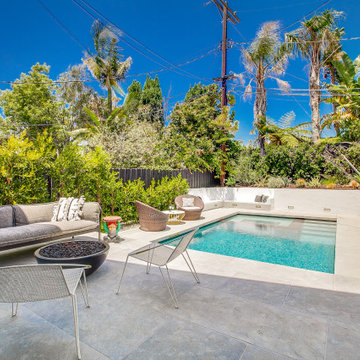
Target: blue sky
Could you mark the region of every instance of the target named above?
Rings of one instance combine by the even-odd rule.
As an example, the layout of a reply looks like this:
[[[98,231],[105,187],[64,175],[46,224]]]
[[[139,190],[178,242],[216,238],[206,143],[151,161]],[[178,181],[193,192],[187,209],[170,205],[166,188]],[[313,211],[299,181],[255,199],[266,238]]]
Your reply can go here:
[[[181,64],[204,54],[218,45],[221,39],[221,20],[215,6],[211,3],[205,7],[206,0],[184,0],[180,2],[134,0],[130,1],[108,0],[87,0],[91,5],[130,35],[172,63]],[[80,63],[84,51],[49,15],[37,0],[14,0],[10,2],[1,1],[0,42],[0,81],[11,81],[19,77],[21,72],[28,72],[35,62],[46,63],[51,66],[50,76],[54,79],[71,65]],[[290,25],[323,3],[325,1],[287,0],[259,0],[255,2],[235,0],[229,0],[229,4],[236,12],[241,21],[236,27],[237,31],[229,24],[229,39],[235,42],[251,41],[260,25],[267,21],[279,20],[283,27]],[[41,0],[86,48],[90,48],[92,44],[90,30],[93,19],[76,5],[72,0]],[[285,97],[270,94],[268,100],[268,116],[276,120],[286,112],[294,110],[296,114],[296,122],[308,121],[310,112],[308,97]],[[164,71],[158,73],[164,96],[170,96],[169,102],[172,106],[177,101],[181,101],[189,86],[199,81],[197,77],[188,76],[172,71]],[[360,2],[356,0],[333,0],[319,11],[331,8],[344,12],[345,16],[340,25],[345,27],[345,38],[360,36],[360,24],[358,18],[360,11]],[[214,78],[220,76],[221,62],[221,55],[219,51],[214,51],[209,55],[182,68],[209,83]],[[236,99],[236,118],[239,122],[239,130],[237,138],[247,141],[253,137],[248,134],[251,130],[253,118],[252,111],[253,101],[245,101],[238,95]],[[134,59],[129,75],[158,70],[163,67],[143,56],[122,41],[123,54]],[[290,82],[293,88],[307,88],[307,63],[300,59],[290,61],[288,72],[284,79]],[[229,50],[228,70],[238,73],[243,71],[238,48],[234,47]],[[344,41],[343,47],[353,59],[360,54],[360,40]],[[143,83],[146,75],[134,77],[129,77],[123,85],[125,90],[134,78]],[[277,87],[275,83],[270,81],[267,86],[271,88]],[[148,53],[155,60],[169,66],[163,61]],[[8,85],[0,84],[0,89],[6,89]],[[286,30],[294,30],[299,23]],[[326,111],[325,104],[322,111]]]

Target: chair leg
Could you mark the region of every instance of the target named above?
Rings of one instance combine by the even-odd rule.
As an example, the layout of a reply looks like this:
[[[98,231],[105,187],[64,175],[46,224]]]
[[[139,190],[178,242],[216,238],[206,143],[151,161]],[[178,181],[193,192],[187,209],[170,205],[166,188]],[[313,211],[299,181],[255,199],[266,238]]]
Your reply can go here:
[[[15,317],[17,315],[18,307],[18,303],[12,303],[12,317]]]
[[[148,261],[147,263],[146,270],[146,274],[149,274],[151,269],[151,262]]]
[[[85,271],[84,271],[82,276],[83,278],[84,286],[82,283],[81,278],[79,282],[81,291],[85,304],[87,308],[90,308],[88,293],[87,284],[86,280]]]
[[[151,269],[152,262],[154,251],[155,250],[149,250],[148,252],[148,256],[146,270],[146,274],[149,274]]]
[[[188,253],[187,250],[185,251],[188,257],[189,263],[183,253],[182,254],[183,257],[186,263],[195,279],[198,284],[200,283],[200,280],[194,266]]]
[[[71,295],[72,300],[73,312],[74,320],[75,334],[76,348],[78,360],[81,360],[80,346],[79,335],[79,326],[78,319],[77,302],[76,295]]]
[[[128,261],[129,255],[128,255],[126,259],[126,261],[124,265],[122,273],[120,279],[118,287],[116,294],[118,295],[120,290],[120,288],[124,274]]]
[[[162,270],[160,266],[159,267],[160,272],[162,276],[162,278],[169,292],[175,307],[177,309],[179,308],[175,290],[173,284],[167,265],[165,265],[167,272],[167,277],[168,279],[166,280]]]

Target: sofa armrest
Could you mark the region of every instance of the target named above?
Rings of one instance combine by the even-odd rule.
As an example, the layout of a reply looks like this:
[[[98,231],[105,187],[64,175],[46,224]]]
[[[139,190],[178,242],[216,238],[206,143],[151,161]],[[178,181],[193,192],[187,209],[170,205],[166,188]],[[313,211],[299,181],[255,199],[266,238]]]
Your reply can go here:
[[[82,215],[82,219],[92,221],[97,223],[100,224],[102,211],[100,205],[96,202],[85,202],[82,209],[83,213]]]

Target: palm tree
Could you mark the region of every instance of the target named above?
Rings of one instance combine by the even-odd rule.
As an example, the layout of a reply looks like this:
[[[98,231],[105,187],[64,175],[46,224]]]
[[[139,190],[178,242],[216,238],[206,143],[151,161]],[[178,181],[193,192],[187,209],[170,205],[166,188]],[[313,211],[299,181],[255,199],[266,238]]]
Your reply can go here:
[[[122,61],[122,57],[118,43],[118,39],[116,35],[109,27],[105,26],[98,21],[94,21],[92,28],[92,33],[96,54],[86,53],[83,61],[93,76],[95,78],[99,81],[100,85],[107,90],[107,95],[108,115],[112,114],[112,97],[114,89],[115,90],[124,97],[124,92],[119,85],[119,82],[125,78],[125,74],[131,66],[132,58],[128,57],[125,61]]]
[[[343,13],[332,10],[325,10],[322,14],[313,16],[312,18],[303,22],[299,28],[285,35],[285,49],[301,56],[310,61],[309,84],[309,93],[312,118],[312,138],[314,143],[320,139],[320,107],[321,93],[320,76],[321,70],[330,59],[339,52],[341,48],[339,36],[339,30],[336,26],[336,19],[340,17]]]
[[[271,145],[281,145],[294,146],[298,145],[303,142],[310,142],[311,131],[307,129],[311,123],[309,122],[302,123],[297,125],[292,125],[295,120],[295,113],[292,111],[285,114],[276,123],[274,120],[263,117],[260,121],[256,123],[256,127],[252,132],[256,131],[261,134],[262,138]]]
[[[97,116],[93,111],[85,107],[84,110],[87,114],[89,119],[84,125],[84,127],[71,131],[70,134],[74,140],[86,140],[90,138],[99,134],[103,134],[107,130],[116,130],[116,121],[115,123],[116,118],[124,118],[124,112],[123,108],[115,108],[109,115],[106,119],[101,119],[103,118]]]
[[[328,90],[333,96],[324,101],[336,105],[334,113],[323,118],[322,129],[328,128],[332,125],[340,129],[343,123],[348,122],[350,123],[356,121],[360,118],[360,56],[353,62],[347,54],[343,52],[341,60],[334,60],[333,65],[336,71],[338,85],[328,84]]]
[[[242,57],[246,72],[243,74],[237,75],[243,86],[245,83],[244,77],[250,77],[249,82],[245,89],[244,98],[250,98],[253,91],[252,86],[255,85],[254,117],[254,125],[256,129],[266,115],[267,107],[267,95],[265,85],[266,79],[272,79],[276,81],[280,89],[287,92],[290,88],[288,83],[275,76],[284,74],[285,69],[287,65],[288,55],[286,51],[282,48],[279,34],[280,22],[267,22],[262,25],[255,38],[247,49],[242,49]],[[265,144],[263,135],[258,131],[257,138],[260,148],[261,155],[265,156]]]

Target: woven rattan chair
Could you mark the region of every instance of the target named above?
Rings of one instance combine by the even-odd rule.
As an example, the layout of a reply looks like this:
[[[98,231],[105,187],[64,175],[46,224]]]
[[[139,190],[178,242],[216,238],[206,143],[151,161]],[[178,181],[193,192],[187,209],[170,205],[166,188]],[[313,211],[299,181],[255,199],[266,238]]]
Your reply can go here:
[[[185,213],[183,220],[197,220],[199,219],[204,208],[204,204],[201,198],[197,196],[191,195],[181,195],[176,197],[175,202],[176,206],[179,210],[183,210]],[[184,206],[183,201],[184,198],[189,199],[194,199],[194,205],[192,206]]]
[[[135,202],[139,217],[140,229],[146,231],[161,231],[165,230],[168,219],[168,215],[167,215],[160,211],[150,206],[139,201]]]
[[[119,294],[120,288],[129,257],[133,257],[139,260],[141,260],[147,263],[146,270],[147,275],[150,271],[151,265],[154,265],[158,266],[164,282],[170,294],[172,300],[176,308],[178,308],[178,302],[174,286],[167,265],[181,254],[185,261],[197,283],[201,283],[187,250],[187,248],[193,238],[194,235],[198,229],[195,229],[181,238],[176,247],[172,247],[165,244],[150,244],[136,250],[128,254],[120,279],[118,289],[116,294]],[[165,278],[162,267],[166,268],[167,279]],[[187,259],[184,255],[184,252],[187,256]]]
[[[81,360],[79,336],[78,314],[77,307],[76,290],[79,284],[87,307],[89,307],[88,295],[86,282],[85,271],[88,265],[64,265],[51,264],[47,265],[22,265],[16,266],[0,267],[0,303],[12,303],[12,317],[17,316],[18,303],[34,302],[61,298],[69,296],[72,300],[77,356]],[[83,280],[83,285],[81,279]]]

